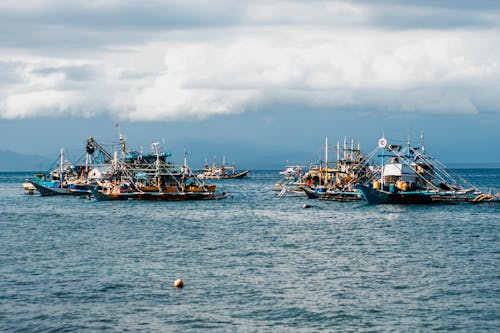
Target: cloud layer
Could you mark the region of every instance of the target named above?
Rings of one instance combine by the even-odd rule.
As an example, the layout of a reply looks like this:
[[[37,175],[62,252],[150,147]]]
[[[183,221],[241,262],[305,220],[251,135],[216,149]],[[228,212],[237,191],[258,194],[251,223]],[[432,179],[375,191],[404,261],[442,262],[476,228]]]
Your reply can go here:
[[[316,109],[392,112],[418,112],[448,114],[471,114],[483,112],[500,112],[500,63],[500,21],[499,8],[492,2],[477,3],[472,8],[468,2],[457,2],[451,7],[419,2],[400,4],[396,2],[348,2],[256,1],[249,4],[235,4],[231,1],[156,1],[144,3],[137,1],[91,1],[82,6],[56,1],[40,1],[34,6],[25,6],[13,0],[0,3],[0,76],[0,118],[9,119],[48,116],[67,116],[88,117],[105,113],[115,118],[141,121],[158,120],[198,119],[215,115],[264,110],[270,107]]]

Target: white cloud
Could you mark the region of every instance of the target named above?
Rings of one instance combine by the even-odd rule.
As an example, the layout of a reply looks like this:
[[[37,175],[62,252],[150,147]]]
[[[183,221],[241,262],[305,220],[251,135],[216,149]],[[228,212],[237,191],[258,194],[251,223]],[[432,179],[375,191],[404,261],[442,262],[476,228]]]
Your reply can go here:
[[[242,20],[249,23],[256,24],[268,24],[272,25],[281,24],[289,24],[293,23],[297,24],[332,25],[341,26],[347,24],[357,24],[365,21],[368,17],[367,11],[364,7],[346,2],[335,1],[327,2],[323,1],[311,2],[308,4],[298,1],[257,1],[254,5],[246,7]]]
[[[276,2],[259,2],[242,8],[241,26],[166,30],[149,37],[145,32],[145,42],[131,44],[109,41],[108,48],[79,53],[77,59],[72,52],[66,56],[62,53],[55,57],[35,52],[11,49],[0,60],[6,65],[1,67],[11,81],[0,85],[0,118],[15,118],[51,115],[77,115],[90,116],[104,111],[120,118],[134,120],[173,120],[243,112],[275,105],[299,105],[305,108],[380,110],[387,112],[480,113],[485,105],[500,105],[496,92],[500,81],[500,29],[448,29],[387,30],[361,24],[371,17],[370,7],[352,3],[317,3],[313,6],[307,6],[300,2],[280,1]],[[489,107],[488,111],[500,112],[500,107]],[[116,2],[108,1],[105,6],[115,6]],[[196,3],[207,6],[207,2],[200,1]]]
[[[6,102],[6,111],[2,114],[4,118],[8,119],[17,118],[23,118],[41,116],[46,116],[55,117],[65,115],[77,115],[79,109],[83,100],[79,92],[68,91],[41,90],[36,92],[13,94],[7,97]]]
[[[135,106],[129,116],[133,119],[172,119],[177,117],[194,116],[202,117],[214,114],[240,112],[256,102],[290,104],[299,103],[306,107],[324,107],[333,109],[354,108],[376,109],[396,112],[405,112],[469,113],[478,111],[471,101],[478,100],[497,89],[496,85],[490,86],[500,78],[496,52],[485,56],[490,46],[488,37],[481,43],[475,42],[477,48],[472,51],[468,48],[478,36],[474,34],[415,32],[395,36],[384,32],[349,33],[338,39],[334,37],[341,34],[336,31],[321,32],[315,31],[309,35],[292,31],[286,33],[269,34],[265,37],[241,36],[236,40],[226,40],[218,43],[170,44],[168,48],[174,50],[165,56],[165,71],[161,71],[152,82],[137,94]],[[384,40],[382,46],[375,42]],[[484,54],[479,59],[475,54]],[[369,96],[364,95],[369,90]]]

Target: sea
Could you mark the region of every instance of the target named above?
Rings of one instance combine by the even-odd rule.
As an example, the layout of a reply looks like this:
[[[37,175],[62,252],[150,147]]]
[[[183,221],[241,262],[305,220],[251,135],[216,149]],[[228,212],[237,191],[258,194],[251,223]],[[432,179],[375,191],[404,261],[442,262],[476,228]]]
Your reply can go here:
[[[22,192],[22,182],[34,173],[0,173],[0,332],[354,332],[426,332],[431,331],[500,332],[500,204],[463,205],[391,205],[369,206],[362,202],[346,203],[308,199],[304,196],[278,196],[272,185],[281,178],[277,170],[251,171],[247,179],[213,181],[231,196],[225,200],[190,202],[102,202],[76,197],[27,195]],[[500,191],[500,169],[460,169],[454,171],[483,190]],[[184,289],[173,288],[173,282],[180,278],[184,283]]]

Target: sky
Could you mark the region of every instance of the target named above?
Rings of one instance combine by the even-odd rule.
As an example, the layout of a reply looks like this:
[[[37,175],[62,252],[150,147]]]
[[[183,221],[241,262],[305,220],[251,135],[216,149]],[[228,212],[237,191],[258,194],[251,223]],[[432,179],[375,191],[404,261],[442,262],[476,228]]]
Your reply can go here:
[[[367,153],[375,147],[382,134],[391,141],[405,140],[409,134],[416,140],[424,130],[427,151],[446,163],[500,163],[500,1],[310,1],[108,0],[67,1],[61,0],[2,0],[0,4],[0,150],[56,157],[61,146],[79,156],[83,151],[85,139],[90,136],[101,142],[117,141],[117,123],[133,148],[147,150],[152,142],[164,142],[179,163],[185,148],[196,167],[206,159],[225,157],[242,167],[276,167],[317,159],[326,136],[334,144],[345,137],[356,140]]]

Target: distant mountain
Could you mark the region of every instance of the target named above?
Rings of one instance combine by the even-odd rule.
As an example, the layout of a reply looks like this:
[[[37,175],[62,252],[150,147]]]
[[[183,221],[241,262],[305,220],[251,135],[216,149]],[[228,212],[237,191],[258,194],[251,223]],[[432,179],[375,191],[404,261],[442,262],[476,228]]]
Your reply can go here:
[[[0,150],[0,171],[36,171],[47,170],[50,166],[53,161],[45,157],[37,155],[29,155],[21,154],[10,151]]]

